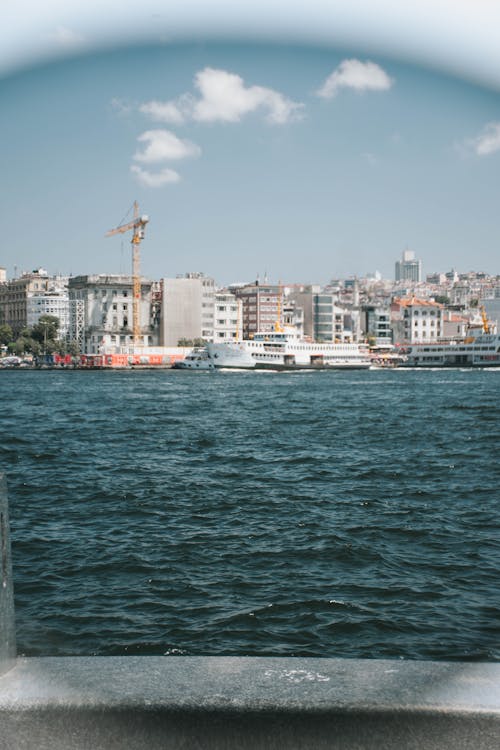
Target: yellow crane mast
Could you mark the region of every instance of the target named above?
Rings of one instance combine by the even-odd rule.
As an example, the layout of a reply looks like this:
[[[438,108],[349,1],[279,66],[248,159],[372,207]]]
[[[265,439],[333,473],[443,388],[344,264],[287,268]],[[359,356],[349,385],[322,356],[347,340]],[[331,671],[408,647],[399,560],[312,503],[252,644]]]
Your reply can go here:
[[[485,309],[484,305],[481,305],[480,308],[481,315],[483,328],[483,333],[487,334],[491,333],[488,317]]]
[[[140,305],[141,291],[140,268],[140,244],[144,236],[144,229],[150,218],[145,215],[140,216],[138,203],[135,201],[133,207],[133,220],[107,232],[105,235],[107,237],[133,230],[131,242],[132,246],[132,267],[133,289],[133,339],[134,347],[139,346],[140,336]]]
[[[283,333],[284,329],[282,323],[282,315],[283,295],[283,291],[281,281],[279,281],[278,289],[277,302],[277,309],[276,318],[274,326],[274,331],[277,333]]]

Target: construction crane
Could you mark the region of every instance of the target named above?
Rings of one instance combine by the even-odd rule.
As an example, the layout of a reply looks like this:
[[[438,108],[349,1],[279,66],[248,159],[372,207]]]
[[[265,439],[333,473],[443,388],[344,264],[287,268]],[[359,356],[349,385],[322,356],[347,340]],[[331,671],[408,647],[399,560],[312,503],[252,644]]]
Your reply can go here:
[[[487,314],[484,305],[481,305],[480,308],[481,317],[482,321],[483,331],[484,334],[489,334],[492,332],[491,331]]]
[[[279,333],[283,333],[284,329],[282,323],[282,313],[283,293],[281,281],[279,281],[277,301],[277,307],[276,318],[274,326],[274,332]]]
[[[131,242],[132,246],[132,267],[133,289],[133,340],[134,348],[139,346],[140,336],[140,305],[141,291],[140,268],[140,244],[144,236],[144,229],[150,218],[145,215],[140,216],[138,204],[136,200],[133,205],[133,220],[107,232],[105,235],[107,237],[133,230]]]

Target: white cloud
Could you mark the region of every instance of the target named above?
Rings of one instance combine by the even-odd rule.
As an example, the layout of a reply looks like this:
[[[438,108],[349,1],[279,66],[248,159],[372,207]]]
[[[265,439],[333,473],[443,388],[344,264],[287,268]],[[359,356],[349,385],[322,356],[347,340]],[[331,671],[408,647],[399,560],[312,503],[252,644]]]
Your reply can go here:
[[[172,101],[163,102],[153,101],[141,105],[140,110],[154,119],[165,122],[178,124],[188,120],[194,120],[200,122],[239,122],[244,116],[257,110],[264,111],[269,122],[276,124],[281,124],[301,118],[304,105],[293,101],[276,90],[260,86],[246,86],[244,80],[238,75],[222,70],[207,67],[196,74],[194,84],[199,93],[198,97],[187,93]]]
[[[172,132],[165,130],[151,130],[143,133],[138,137],[138,141],[146,144],[143,150],[136,152],[133,158],[137,161],[148,164],[199,156],[202,153],[200,147],[190,141],[180,139]]]
[[[338,67],[331,73],[317,92],[318,96],[328,99],[333,98],[341,88],[349,88],[359,91],[377,91],[388,90],[393,85],[393,81],[383,69],[378,65],[369,61],[365,62],[355,59],[343,60]]]
[[[469,142],[476,154],[481,156],[488,155],[500,150],[500,122],[492,122],[487,124],[480,135]]]
[[[140,184],[146,187],[157,188],[164,186],[166,184],[179,182],[180,178],[179,174],[174,170],[166,168],[158,172],[151,172],[136,165],[132,165],[131,170]]]
[[[138,108],[141,112],[151,117],[152,120],[173,124],[180,124],[184,122],[185,117],[180,106],[174,102],[170,101],[164,102],[154,100],[143,104]]]

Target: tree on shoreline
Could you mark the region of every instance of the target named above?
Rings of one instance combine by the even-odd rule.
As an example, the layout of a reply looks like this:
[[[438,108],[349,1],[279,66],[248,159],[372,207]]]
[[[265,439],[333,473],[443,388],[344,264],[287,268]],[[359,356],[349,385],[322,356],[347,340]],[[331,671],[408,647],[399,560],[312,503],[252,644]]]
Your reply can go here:
[[[74,348],[71,344],[68,345],[65,341],[59,340],[58,333],[60,322],[56,316],[48,315],[43,315],[34,326],[23,328],[15,338],[10,324],[0,324],[0,346],[6,346],[9,353],[21,356],[24,354],[30,354],[36,357],[42,354],[55,353],[66,354],[68,351],[73,354]]]

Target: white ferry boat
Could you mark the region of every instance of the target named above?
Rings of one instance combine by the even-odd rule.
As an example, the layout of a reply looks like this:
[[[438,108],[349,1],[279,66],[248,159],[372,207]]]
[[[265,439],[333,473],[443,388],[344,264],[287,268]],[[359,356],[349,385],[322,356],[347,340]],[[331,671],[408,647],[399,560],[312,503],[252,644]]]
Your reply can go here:
[[[475,337],[461,341],[452,341],[444,343],[426,344],[422,343],[409,345],[399,350],[401,354],[405,355],[405,361],[399,366],[406,367],[500,367],[500,334],[480,334]]]
[[[237,341],[207,344],[207,352],[215,368],[290,370],[303,369],[368,369],[371,365],[368,349],[365,345],[350,343],[315,343],[302,340],[295,331],[286,329],[281,331],[256,333],[252,339]]]

